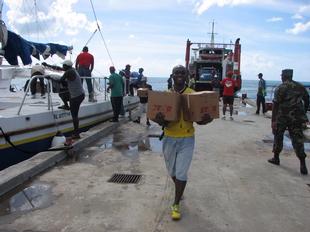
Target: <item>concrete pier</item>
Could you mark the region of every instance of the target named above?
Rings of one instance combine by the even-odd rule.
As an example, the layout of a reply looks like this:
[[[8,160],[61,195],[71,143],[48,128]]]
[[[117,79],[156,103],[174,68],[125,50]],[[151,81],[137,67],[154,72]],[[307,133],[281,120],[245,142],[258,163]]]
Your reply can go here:
[[[76,232],[80,231],[101,232],[105,231],[148,232],[199,232],[203,231],[218,232],[260,232],[264,231],[283,232],[308,232],[310,227],[310,178],[299,174],[299,162],[290,144],[286,142],[281,157],[281,166],[275,166],[266,162],[272,155],[272,137],[269,116],[255,115],[255,108],[243,106],[236,102],[234,120],[214,120],[211,124],[204,126],[195,125],[196,131],[196,143],[194,157],[189,173],[189,178],[181,204],[182,220],[175,222],[170,219],[169,209],[174,197],[173,183],[167,174],[158,139],[162,129],[154,123],[147,128],[144,117],[139,124],[123,120],[119,125],[107,123],[95,132],[88,132],[76,146],[77,155],[46,166],[46,170],[38,173],[28,181],[1,197],[0,206],[0,232],[26,231],[41,232]],[[123,184],[107,182],[114,173],[141,175],[141,180],[136,184]],[[0,189],[3,193],[9,170],[1,173]],[[11,171],[21,170],[23,163],[11,167]],[[39,162],[24,161],[29,165],[37,166]]]

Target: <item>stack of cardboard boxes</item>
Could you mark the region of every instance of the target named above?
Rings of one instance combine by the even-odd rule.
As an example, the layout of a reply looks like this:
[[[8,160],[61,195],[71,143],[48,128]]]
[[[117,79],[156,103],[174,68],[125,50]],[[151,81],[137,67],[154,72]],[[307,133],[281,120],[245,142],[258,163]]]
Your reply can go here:
[[[183,113],[183,117],[185,121],[189,121],[196,122],[202,121],[202,117],[207,113],[213,118],[219,118],[219,96],[217,92],[212,91],[208,91],[196,92],[188,94],[181,94],[174,92],[148,91],[148,106],[147,117],[152,120],[154,120],[157,113],[160,112],[165,115],[165,120],[170,121],[179,121],[181,114],[181,110]]]

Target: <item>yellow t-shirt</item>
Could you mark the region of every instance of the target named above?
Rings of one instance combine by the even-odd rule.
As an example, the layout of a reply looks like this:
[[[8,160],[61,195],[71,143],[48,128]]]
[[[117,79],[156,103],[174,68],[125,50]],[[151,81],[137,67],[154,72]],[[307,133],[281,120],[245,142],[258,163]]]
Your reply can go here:
[[[180,120],[175,122],[171,122],[164,128],[164,132],[165,136],[173,137],[177,138],[186,137],[190,137],[194,135],[194,129],[193,122],[184,121],[183,117],[183,113],[181,110]],[[183,93],[182,94],[196,92],[190,88],[187,87]]]

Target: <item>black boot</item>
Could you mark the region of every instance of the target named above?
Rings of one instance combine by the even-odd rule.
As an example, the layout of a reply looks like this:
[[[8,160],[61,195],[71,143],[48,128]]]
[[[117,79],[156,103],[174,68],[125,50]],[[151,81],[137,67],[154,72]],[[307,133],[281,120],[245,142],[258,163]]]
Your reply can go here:
[[[305,158],[301,158],[300,161],[300,173],[303,175],[308,175],[308,171],[306,165]]]
[[[273,164],[276,165],[280,165],[280,161],[279,156],[278,154],[274,154],[274,157],[268,160],[268,162]]]
[[[139,124],[140,122],[140,117],[137,118],[137,119],[132,122],[134,122]]]

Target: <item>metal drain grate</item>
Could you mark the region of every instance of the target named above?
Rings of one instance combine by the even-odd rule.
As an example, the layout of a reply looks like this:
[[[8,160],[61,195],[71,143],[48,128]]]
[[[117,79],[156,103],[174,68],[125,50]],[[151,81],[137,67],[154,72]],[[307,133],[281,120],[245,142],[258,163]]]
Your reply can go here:
[[[141,179],[142,175],[128,174],[113,174],[113,175],[108,181],[108,182],[115,183],[134,184],[137,184]]]

